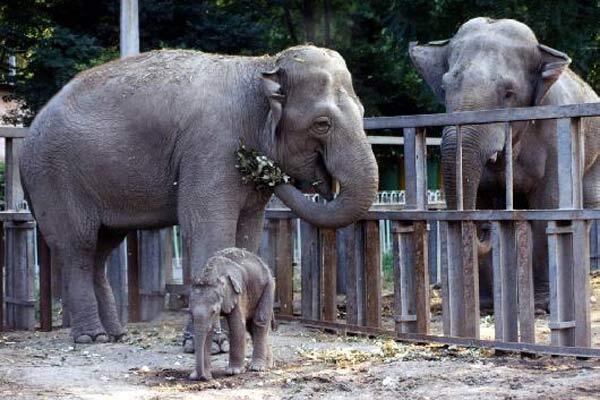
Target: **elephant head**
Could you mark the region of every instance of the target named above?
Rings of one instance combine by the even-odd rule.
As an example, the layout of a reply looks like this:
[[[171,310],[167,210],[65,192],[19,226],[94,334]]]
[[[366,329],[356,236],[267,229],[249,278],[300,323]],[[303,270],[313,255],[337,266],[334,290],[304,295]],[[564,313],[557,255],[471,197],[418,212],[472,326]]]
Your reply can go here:
[[[439,99],[445,103],[447,112],[520,107],[544,104],[544,100],[550,89],[570,63],[569,57],[563,53],[540,44],[529,27],[514,20],[494,20],[487,18],[475,18],[463,24],[452,39],[430,43],[423,45],[411,44],[409,52],[413,63]],[[474,209],[476,205],[477,191],[485,168],[495,163],[504,149],[505,135],[503,124],[462,126],[463,160],[463,192],[465,209]],[[441,151],[445,193],[449,209],[456,208],[456,181],[455,177],[456,131],[454,127],[446,127],[443,133]],[[517,146],[528,123],[514,123],[513,128],[513,146]]]
[[[221,256],[215,256],[210,258],[201,273],[193,281],[189,302],[193,322],[194,340],[196,360],[196,370],[190,375],[190,379],[210,380],[212,377],[210,369],[212,334],[213,328],[218,321],[221,314],[229,314],[239,302],[242,288],[242,279],[236,271],[235,264],[231,259]]]
[[[336,51],[310,46],[299,46],[288,49],[277,55],[274,69],[262,73],[262,86],[269,103],[270,110],[262,142],[268,144],[266,152],[281,164],[284,171],[298,182],[312,183],[320,194],[330,201],[325,204],[310,201],[292,184],[283,184],[275,187],[275,194],[300,217],[318,226],[339,227],[349,224],[366,212],[376,197],[378,182],[377,163],[363,128],[362,120],[364,109],[353,89],[351,76],[342,57]],[[340,193],[334,198],[334,181],[340,184]]]

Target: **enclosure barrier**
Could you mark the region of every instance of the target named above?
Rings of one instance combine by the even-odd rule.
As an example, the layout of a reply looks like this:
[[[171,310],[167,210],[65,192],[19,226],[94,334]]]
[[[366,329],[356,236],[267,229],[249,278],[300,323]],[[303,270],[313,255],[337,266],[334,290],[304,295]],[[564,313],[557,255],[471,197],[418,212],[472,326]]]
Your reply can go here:
[[[404,208],[387,205],[373,207],[362,220],[346,228],[337,230],[320,229],[301,222],[301,294],[299,311],[303,320],[339,328],[342,319],[346,328],[382,332],[381,270],[379,220],[392,221],[394,282],[393,332],[398,337],[454,343],[471,343],[498,348],[513,348],[567,355],[600,356],[600,349],[591,349],[590,292],[590,248],[587,236],[589,220],[600,219],[600,210],[582,209],[582,150],[581,117],[600,116],[600,103],[571,105],[364,119],[366,130],[402,129],[407,188]],[[464,211],[462,205],[462,185],[457,186],[458,211],[428,210],[426,172],[426,126],[457,126],[457,176],[459,183],[462,175],[461,127],[466,124],[504,123],[506,135],[506,210]],[[16,155],[26,129],[0,128],[0,136],[6,137],[6,210],[0,213],[4,228],[4,261],[6,282],[0,282],[7,292],[1,293],[7,314],[0,316],[9,329],[32,329],[34,325],[34,245],[40,246],[40,317],[42,331],[51,329],[52,291],[63,291],[59,271],[53,271],[48,250],[41,237],[36,239],[32,217],[23,207],[23,194],[19,184]],[[511,123],[516,121],[556,119],[559,174],[559,210],[513,210]],[[111,277],[112,288],[124,288],[116,296],[122,303],[127,299],[129,320],[141,320],[145,307],[154,315],[160,308],[165,289],[172,294],[184,294],[190,276],[184,272],[183,285],[164,284],[170,270],[166,267],[169,250],[144,256],[138,249],[139,235],[129,235],[126,252],[114,255],[120,264],[127,258],[127,273]],[[268,243],[262,247],[261,253],[273,268],[277,278],[277,306],[281,319],[294,317],[293,221],[296,217],[290,210],[269,208],[267,212]],[[549,254],[551,348],[535,344],[532,263],[532,223],[546,223]],[[479,341],[478,260],[476,222],[491,221],[494,287],[495,342]],[[428,230],[435,221],[440,231],[443,338],[430,336]],[[345,315],[339,312],[338,290],[340,278],[346,282]]]
[[[404,129],[404,154],[407,188],[405,209],[399,210],[392,207],[373,207],[363,220],[338,231],[320,230],[303,223],[301,275],[301,319],[319,325],[337,326],[344,318],[348,327],[365,327],[381,330],[381,300],[380,281],[379,252],[372,250],[377,247],[379,220],[393,220],[394,276],[394,328],[397,335],[428,337],[430,322],[429,309],[428,226],[432,221],[440,224],[443,333],[445,337],[479,338],[480,314],[476,222],[492,221],[492,252],[495,335],[496,343],[523,343],[519,348],[552,353],[556,346],[572,347],[572,355],[600,356],[600,349],[591,349],[590,290],[590,248],[587,234],[590,220],[600,219],[600,210],[583,209],[582,180],[583,163],[582,152],[584,146],[580,117],[600,116],[600,103],[561,106],[548,106],[506,110],[475,111],[445,114],[373,118],[365,119],[365,129]],[[506,136],[506,210],[462,210],[462,185],[457,186],[458,211],[427,210],[425,126],[457,126],[457,161],[462,159],[461,126],[484,123],[504,123]],[[557,127],[559,209],[554,210],[513,210],[512,121],[556,119]],[[532,268],[532,223],[546,224],[549,255],[551,349],[531,344],[535,342],[534,298]],[[347,291],[345,301],[346,317],[337,316],[336,292],[332,283],[336,281],[335,257],[345,257]],[[292,223],[293,213],[285,209],[268,209],[266,218],[280,226]],[[290,272],[276,278],[278,285],[290,285]],[[462,182],[462,161],[456,165],[457,182]],[[278,296],[279,303],[290,303],[292,296],[285,298]],[[287,266],[276,264],[276,271],[284,270]],[[555,354],[568,354],[569,350],[562,349]],[[332,251],[334,241],[339,251]]]

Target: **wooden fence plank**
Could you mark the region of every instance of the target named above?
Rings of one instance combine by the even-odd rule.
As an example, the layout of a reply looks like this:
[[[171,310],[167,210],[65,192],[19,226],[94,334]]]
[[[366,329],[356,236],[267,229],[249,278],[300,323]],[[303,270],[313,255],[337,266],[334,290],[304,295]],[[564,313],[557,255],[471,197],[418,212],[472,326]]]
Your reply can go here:
[[[347,231],[346,242],[347,256],[346,309],[346,314],[347,322],[351,324],[361,325],[365,325],[365,300],[363,246],[363,231],[360,223],[356,223],[342,229]]]
[[[127,270],[128,292],[128,318],[130,322],[137,322],[141,321],[140,310],[140,297],[139,274],[139,259],[138,232],[135,231],[128,234],[127,239]]]
[[[108,256],[106,262],[106,275],[115,299],[115,304],[120,321],[123,325],[128,322],[128,305],[127,282],[127,254],[126,241],[122,241]]]
[[[318,229],[314,226],[301,220],[301,286],[302,290],[301,301],[301,310],[303,318],[321,319],[321,260],[319,236]]]
[[[5,253],[6,279],[6,294],[4,299],[6,306],[6,328],[11,329],[17,329],[34,330],[36,325],[35,318],[34,255],[35,222],[19,223],[6,222],[4,225],[6,242]]]
[[[277,279],[277,293],[280,306],[279,314],[284,315],[293,315],[293,258],[292,235],[292,220],[281,220],[272,222],[276,223],[275,236],[275,243],[276,247],[275,258],[275,267]]]
[[[322,237],[323,271],[323,320],[328,321],[337,321],[337,252],[335,247],[336,245],[336,231],[333,229],[322,229]]]
[[[4,310],[5,306],[4,295],[4,285],[5,263],[5,253],[4,255],[5,250],[4,241],[4,227],[2,222],[2,226],[0,228],[0,332],[4,330],[4,317],[5,313]]]
[[[515,250],[516,245],[515,238],[514,227],[512,222],[493,222],[492,227],[493,254],[492,259],[493,266],[494,298],[495,338],[499,340],[514,342],[518,341],[518,304],[517,281],[517,256]]]
[[[413,239],[414,265],[415,271],[414,275],[415,281],[415,303],[417,319],[416,324],[417,333],[424,334],[428,334],[429,330],[430,312],[429,274],[428,261],[428,234],[426,222],[415,222],[414,227]]]
[[[53,298],[52,293],[52,276],[50,250],[39,230],[36,230],[37,234],[39,270],[40,304],[40,330],[44,332],[48,332],[52,330],[52,302]]]
[[[574,346],[581,347],[591,347],[591,318],[590,295],[590,270],[589,241],[587,235],[589,222],[583,221],[577,221],[573,223],[573,261],[572,265],[573,273],[573,293],[574,297],[573,301],[575,326],[574,333]]]
[[[366,308],[365,307],[366,326],[379,327],[381,326],[382,297],[381,274],[380,243],[379,236],[379,225],[378,221],[365,221],[363,226],[364,232],[364,265]]]
[[[534,295],[533,272],[533,250],[531,224],[526,221],[516,222],[517,269],[518,283],[518,310],[520,342],[535,343],[535,316]]]
[[[480,318],[479,295],[478,254],[477,249],[478,245],[477,230],[475,224],[471,221],[466,221],[461,224],[462,234],[462,247],[463,293],[464,315],[464,330],[461,336],[479,338]]]
[[[450,247],[448,243],[449,232],[448,231],[448,222],[444,221],[439,221],[439,229],[440,251],[441,255],[440,260],[440,277],[442,301],[442,312],[443,334],[449,336],[451,331],[451,321],[450,317],[451,313],[450,306],[449,279],[449,275],[448,271],[450,267]]]

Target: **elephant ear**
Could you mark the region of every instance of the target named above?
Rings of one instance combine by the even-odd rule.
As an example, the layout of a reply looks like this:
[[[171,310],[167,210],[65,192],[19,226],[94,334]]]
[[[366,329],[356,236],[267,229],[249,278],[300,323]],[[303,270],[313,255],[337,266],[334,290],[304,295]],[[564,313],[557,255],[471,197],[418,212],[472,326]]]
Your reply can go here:
[[[222,279],[224,286],[229,286],[229,288],[224,291],[224,294],[221,309],[226,314],[230,313],[238,303],[242,289],[240,278],[233,274],[227,274],[226,279],[224,276]]]
[[[572,60],[564,53],[544,45],[540,44],[538,47],[541,53],[542,60],[538,72],[538,77],[535,91],[533,99],[533,105],[540,105],[546,95],[551,87],[558,79],[564,70],[568,67]]]
[[[281,77],[281,69],[278,67],[273,70],[262,73],[262,85],[263,91],[269,101],[270,109],[268,117],[270,127],[271,141],[274,143],[278,125],[281,119],[283,110],[283,102],[285,97],[281,92],[281,85],[280,81]]]
[[[445,93],[442,84],[442,78],[448,69],[448,46],[450,39],[431,42],[424,45],[420,45],[416,42],[411,42],[409,46],[409,55],[415,67],[431,88],[440,102],[444,103],[445,99]]]

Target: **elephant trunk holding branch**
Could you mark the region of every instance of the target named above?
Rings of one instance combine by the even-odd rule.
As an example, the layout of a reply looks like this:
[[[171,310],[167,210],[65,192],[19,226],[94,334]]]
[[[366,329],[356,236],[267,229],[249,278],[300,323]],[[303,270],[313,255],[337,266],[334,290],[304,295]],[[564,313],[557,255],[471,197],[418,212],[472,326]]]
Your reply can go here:
[[[514,20],[495,20],[487,18],[475,18],[463,24],[453,38],[423,45],[411,44],[410,55],[416,67],[440,100],[444,102],[448,112],[473,110],[599,102],[597,94],[568,67],[571,61],[566,54],[541,44],[528,26]],[[515,208],[547,209],[558,207],[556,141],[556,120],[540,120],[536,121],[512,123],[512,132]],[[462,126],[464,209],[504,208],[504,158],[505,136],[503,124]],[[600,207],[600,118],[582,118],[582,128],[585,138],[584,207]],[[448,126],[443,133],[441,149],[444,190],[449,209],[456,209],[456,129]],[[547,248],[544,223],[533,222],[534,268],[536,289],[544,291],[548,280]],[[491,267],[480,272],[482,290],[487,294],[491,293]]]
[[[258,191],[251,185],[244,185],[236,168],[236,151],[241,141],[276,161],[297,183],[317,181],[316,188],[327,199],[333,199],[332,181],[340,182],[340,194],[327,204],[312,203],[292,184],[281,184],[273,190],[298,216],[318,226],[337,227],[349,224],[366,212],[376,196],[378,181],[377,165],[362,125],[364,109],[354,91],[351,76],[342,57],[334,51],[312,46],[297,46],[273,56],[253,57],[227,56],[180,50],[154,51],[107,63],[77,75],[35,117],[23,146],[20,162],[21,179],[41,231],[52,250],[53,261],[61,265],[68,279],[67,299],[72,321],[71,334],[76,342],[104,341],[125,333],[118,319],[113,295],[105,276],[105,258],[131,230],[181,225],[185,257],[194,277],[214,252],[232,246],[258,251],[266,204],[273,191]]]

